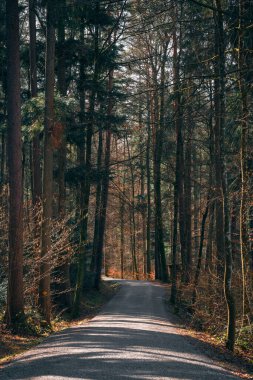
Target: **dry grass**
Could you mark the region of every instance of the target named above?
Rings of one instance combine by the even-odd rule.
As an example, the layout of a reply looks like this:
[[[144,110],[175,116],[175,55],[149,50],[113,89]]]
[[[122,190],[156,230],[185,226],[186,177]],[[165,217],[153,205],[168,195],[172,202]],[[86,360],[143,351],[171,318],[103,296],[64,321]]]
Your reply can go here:
[[[224,360],[227,364],[235,373],[241,366],[240,377],[245,378],[252,379],[253,369],[253,326],[250,322],[244,321],[244,326],[242,329],[242,318],[241,309],[242,311],[241,282],[240,277],[235,275],[233,281],[233,288],[235,296],[237,313],[236,324],[236,341],[234,353],[229,352],[225,347],[226,336],[227,332],[227,308],[224,296],[223,283],[213,276],[211,278],[204,272],[197,289],[196,303],[192,306],[192,300],[193,288],[192,284],[184,285],[181,284],[178,291],[178,313],[186,328],[181,331],[182,334],[193,338],[210,348],[212,358],[217,352],[219,355],[218,359]],[[235,368],[232,367],[234,362]],[[242,369],[245,368],[245,373]]]

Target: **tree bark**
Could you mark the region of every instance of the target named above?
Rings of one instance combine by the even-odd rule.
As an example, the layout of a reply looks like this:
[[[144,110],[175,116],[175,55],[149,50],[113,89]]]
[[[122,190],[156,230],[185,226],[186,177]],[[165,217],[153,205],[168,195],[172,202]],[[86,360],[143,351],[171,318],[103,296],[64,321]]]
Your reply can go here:
[[[5,177],[6,159],[6,136],[4,130],[1,134],[1,164],[0,168],[1,172],[0,184],[0,189],[2,189],[2,187],[5,181]]]
[[[31,97],[36,97],[38,92],[37,87],[37,69],[36,46],[36,18],[35,14],[36,0],[29,0],[29,27],[30,43],[29,47],[30,53],[30,81]],[[40,157],[40,142],[39,133],[36,133],[32,141],[32,184],[33,204],[36,213],[36,210],[41,201],[42,191],[42,177]]]
[[[151,266],[151,175],[150,171],[151,171],[150,161],[151,139],[151,135],[150,114],[150,94],[148,94],[147,97],[147,108],[148,112],[147,127],[147,142],[146,159],[146,163],[147,185],[147,215],[146,236],[147,243],[146,258],[147,267],[146,269],[148,278],[150,278],[152,269]]]
[[[123,194],[121,198],[120,199],[120,264],[121,278],[124,279],[124,257],[125,241],[124,220],[125,210],[125,206],[123,197],[124,193],[124,189],[123,192]]]
[[[65,54],[66,56],[65,47],[65,24],[64,20],[66,4],[65,0],[61,0],[59,4],[60,6],[58,10],[59,11],[57,32],[58,30],[58,63],[57,67],[58,79],[58,89],[61,96],[65,97],[67,93],[66,74],[66,61]],[[65,128],[65,124],[60,137],[60,145],[58,153],[58,188],[59,192],[58,201],[58,213],[63,216],[65,212],[66,194],[65,180],[66,160],[66,147]]]
[[[59,92],[62,97],[66,97],[67,93],[66,72],[66,68],[65,25],[65,19],[66,1],[62,0],[59,3],[58,13],[59,11],[57,30],[58,34],[57,65],[57,74],[58,83],[57,83]],[[66,122],[64,119],[61,135],[58,136],[60,145],[58,149],[58,217],[62,220],[64,219],[66,212],[66,191],[65,176],[67,160],[66,126]],[[62,305],[70,308],[72,303],[71,295],[70,291],[71,287],[69,270],[70,264],[69,259],[64,258],[64,263],[59,267],[60,283],[60,293],[59,300]],[[67,252],[63,252],[63,255],[67,255]]]
[[[110,178],[110,169],[111,147],[111,139],[112,133],[111,129],[110,120],[108,122],[106,133],[105,151],[104,174],[103,172],[101,195],[101,204],[99,221],[98,232],[98,238],[96,256],[95,254],[96,260],[95,287],[98,291],[100,287],[103,256],[104,239],[105,229],[108,198]],[[113,106],[112,99],[113,77],[113,71],[110,71],[109,75],[108,92],[108,110],[107,115],[109,120],[112,115]]]
[[[180,103],[179,80],[179,65],[178,48],[178,44],[176,30],[176,23],[173,30],[173,85],[174,93],[175,97],[173,105],[174,113],[174,121],[176,132],[176,164],[175,169],[174,192],[174,199],[173,204],[174,208],[173,227],[172,250],[172,269],[171,278],[172,284],[170,302],[174,305],[176,305],[177,299],[177,253],[178,231],[179,209],[179,202],[180,186],[182,186],[182,180],[180,171],[182,150],[181,113]],[[175,13],[177,9],[173,8],[173,15],[175,20]]]
[[[246,12],[246,5],[247,1],[243,0],[239,0],[239,42],[238,40],[239,48],[238,59],[239,81],[239,85],[241,100],[241,130],[240,153],[241,175],[241,192],[240,196],[241,200],[240,205],[240,249],[241,259],[242,281],[242,308],[243,320],[245,317],[246,296],[247,292],[247,269],[249,265],[249,253],[250,249],[249,245],[248,226],[247,227],[249,210],[248,209],[249,174],[247,166],[248,156],[248,144],[249,122],[248,95],[248,86],[246,78],[247,74],[247,64],[246,57],[248,53],[245,46],[244,35],[246,26],[244,20]]]
[[[215,73],[214,88],[214,107],[215,111],[214,130],[214,138],[215,150],[214,154],[215,160],[214,164],[215,168],[215,186],[216,192],[215,196],[216,200],[216,205],[215,209],[216,215],[216,240],[217,262],[216,264],[218,277],[222,280],[224,273],[225,252],[224,221],[223,196],[222,181],[222,176],[224,175],[223,158],[222,156],[223,152],[222,130],[224,117],[224,93],[221,93],[221,74],[220,69],[223,64],[221,62],[220,49],[219,47],[221,42],[220,40],[218,20],[216,13],[215,16],[215,53],[217,57],[214,68]],[[223,82],[224,78],[222,78]]]
[[[225,125],[225,45],[222,8],[220,0],[216,0],[217,12],[215,12],[216,39],[216,47],[218,55],[218,63],[217,68],[219,73],[218,86],[216,96],[216,122],[218,131],[219,141],[216,140],[219,154],[218,161],[218,165],[220,173],[216,172],[216,178],[218,179],[217,186],[219,190],[219,196],[221,196],[221,202],[222,209],[216,211],[222,219],[221,221],[216,220],[216,227],[220,222],[223,228],[219,232],[217,228],[217,237],[219,241],[219,245],[221,257],[225,257],[224,289],[227,306],[227,336],[226,347],[233,352],[235,340],[235,324],[236,314],[234,297],[232,289],[232,256],[231,247],[230,224],[230,216],[228,192],[225,163],[224,141]]]
[[[192,273],[192,177],[192,135],[193,131],[192,120],[192,116],[191,95],[192,81],[193,80],[189,79],[188,84],[188,93],[187,116],[187,125],[186,130],[187,134],[185,154],[185,169],[184,186],[185,192],[184,196],[185,202],[185,231],[186,251],[185,253],[186,257],[187,269],[186,279],[189,283]]]
[[[179,224],[180,247],[181,255],[182,271],[181,278],[183,282],[187,283],[189,282],[187,266],[186,247],[185,224],[185,205],[184,182],[185,175],[184,158],[183,124],[182,95],[180,89],[180,56],[178,51],[181,43],[181,31],[178,37],[176,28],[177,12],[176,6],[174,3],[173,13],[173,17],[175,24],[173,31],[173,88],[175,97],[174,106],[174,116],[176,131],[177,144],[175,176],[175,185],[174,190],[177,189],[177,195],[174,193],[174,197],[178,198],[178,215],[175,217],[178,218]],[[177,202],[175,198],[173,202]]]
[[[91,272],[95,271],[96,263],[96,257],[98,244],[99,236],[99,223],[100,219],[101,203],[102,181],[101,174],[102,176],[102,165],[103,143],[103,132],[100,125],[99,133],[99,137],[97,155],[97,168],[98,176],[96,188],[96,199],[95,214],[95,218],[93,238],[93,248],[91,266]]]
[[[194,283],[194,287],[192,297],[192,305],[194,305],[196,301],[196,290],[199,283],[200,274],[201,270],[202,263],[203,249],[205,234],[205,228],[206,220],[208,216],[209,208],[209,200],[208,198],[206,208],[202,218],[201,229],[200,245],[199,250],[197,266],[195,274]]]
[[[6,21],[7,43],[7,104],[8,146],[9,192],[9,259],[8,282],[7,309],[6,316],[8,325],[14,325],[18,317],[24,313],[23,276],[23,199],[22,176],[22,150],[21,127],[21,112],[20,89],[20,68],[19,45],[19,19],[18,0],[6,0]]]
[[[134,172],[133,165],[131,161],[131,156],[129,144],[128,137],[126,137],[126,141],[128,153],[129,162],[131,177],[131,204],[129,209],[130,213],[130,222],[131,238],[131,242],[133,271],[133,277],[134,275],[138,281],[139,278],[139,272],[137,260],[136,249],[136,228],[135,207],[135,189],[134,184],[135,186],[134,177]]]
[[[54,74],[55,62],[55,29],[54,25],[55,21],[55,2],[52,0],[48,0],[47,5],[47,26],[46,49],[46,71],[45,75],[46,79],[45,90],[45,121],[44,130],[43,179],[43,188],[42,203],[43,207],[42,218],[41,241],[41,262],[40,273],[39,296],[39,302],[41,311],[47,323],[51,323],[51,302],[50,279],[51,266],[50,262],[51,242],[52,211],[53,189],[53,151],[52,136],[54,125],[54,90],[55,78]]]
[[[142,240],[143,272],[144,278],[148,277],[147,276],[147,258],[146,254],[147,250],[146,237],[147,236],[146,231],[146,218],[145,197],[145,172],[144,159],[144,155],[142,149],[142,137],[140,137],[139,145],[141,150],[140,155],[140,195],[141,195],[140,199],[140,203],[141,209],[140,209],[142,225]],[[142,128],[142,114],[141,99],[139,99],[139,130],[143,129]]]
[[[94,124],[97,84],[99,73],[98,69],[99,49],[99,24],[95,24],[94,43],[94,65],[93,82],[89,100],[89,108],[87,118],[86,143],[85,156],[85,175],[81,185],[80,204],[80,245],[78,263],[78,269],[75,293],[72,313],[74,317],[78,316],[79,314],[80,305],[86,264],[86,254],[87,252],[86,247],[88,236],[88,215],[90,199],[91,177],[92,164],[91,160],[92,156],[92,141]],[[96,12],[99,13],[99,3],[97,0],[96,5]]]

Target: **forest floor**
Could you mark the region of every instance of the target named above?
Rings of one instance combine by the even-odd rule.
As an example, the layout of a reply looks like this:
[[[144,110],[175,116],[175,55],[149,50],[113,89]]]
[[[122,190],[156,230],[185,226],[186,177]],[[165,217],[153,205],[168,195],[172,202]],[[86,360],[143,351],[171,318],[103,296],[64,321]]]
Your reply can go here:
[[[111,282],[103,281],[102,283],[100,292],[93,290],[87,290],[86,294],[82,301],[80,317],[77,319],[71,319],[70,313],[61,313],[53,319],[51,330],[45,330],[39,334],[33,335],[30,334],[26,335],[25,333],[21,335],[13,334],[0,320],[0,366],[7,363],[17,356],[42,342],[45,338],[54,333],[65,329],[74,325],[88,323],[112,297],[116,293],[119,288],[119,284],[115,282]]]

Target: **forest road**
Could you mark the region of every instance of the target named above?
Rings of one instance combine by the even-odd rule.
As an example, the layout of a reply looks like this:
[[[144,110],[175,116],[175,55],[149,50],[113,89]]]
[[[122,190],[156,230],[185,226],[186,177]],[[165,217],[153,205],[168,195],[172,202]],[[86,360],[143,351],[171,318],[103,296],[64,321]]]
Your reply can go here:
[[[156,283],[141,281],[122,281],[122,287],[106,306],[91,322],[64,330],[49,337],[43,343],[24,354],[0,370],[0,380],[6,380],[37,379],[59,380],[94,379],[99,380],[134,379],[138,380],[149,379],[188,379],[201,380],[240,379],[217,365],[186,338],[180,335],[176,325],[172,321],[174,317],[169,315],[165,301],[165,287]]]

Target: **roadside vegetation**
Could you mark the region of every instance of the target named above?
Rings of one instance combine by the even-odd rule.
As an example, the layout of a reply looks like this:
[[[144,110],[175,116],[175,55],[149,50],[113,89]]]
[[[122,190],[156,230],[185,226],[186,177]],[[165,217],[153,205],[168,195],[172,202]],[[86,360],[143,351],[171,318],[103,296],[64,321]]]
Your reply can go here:
[[[4,322],[0,323],[0,366],[11,360],[17,355],[25,351],[42,342],[49,335],[75,325],[88,323],[105,305],[114,295],[119,289],[119,284],[112,281],[102,281],[100,291],[93,289],[86,289],[86,294],[81,303],[80,315],[77,319],[73,319],[69,310],[54,310],[52,321],[50,327],[44,324],[40,314],[27,310],[26,313],[26,320],[24,324],[20,324],[18,333],[13,333]],[[0,321],[3,320],[3,315],[0,315]]]

